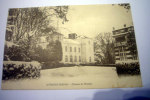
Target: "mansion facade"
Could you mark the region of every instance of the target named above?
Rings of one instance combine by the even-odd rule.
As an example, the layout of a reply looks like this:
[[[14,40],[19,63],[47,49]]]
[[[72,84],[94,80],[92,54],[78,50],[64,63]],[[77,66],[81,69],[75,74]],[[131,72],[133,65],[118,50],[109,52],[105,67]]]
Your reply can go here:
[[[39,40],[37,45],[40,46],[44,49],[46,49],[48,44],[49,44],[49,41],[54,41],[59,40],[61,42],[62,48],[62,60],[59,62],[66,64],[77,64],[75,65],[82,64],[89,64],[94,63],[94,44],[92,39],[84,36],[77,36],[77,34],[76,33],[72,33],[68,35],[68,38],[64,38],[64,36],[62,34],[58,33],[54,33],[50,34],[47,38],[47,36],[41,36]]]

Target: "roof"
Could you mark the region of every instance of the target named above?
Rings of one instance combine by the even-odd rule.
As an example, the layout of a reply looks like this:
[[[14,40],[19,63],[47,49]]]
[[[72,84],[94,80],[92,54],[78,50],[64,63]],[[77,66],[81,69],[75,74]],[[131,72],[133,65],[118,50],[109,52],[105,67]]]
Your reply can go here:
[[[75,44],[79,44],[81,43],[77,40],[69,39],[63,39],[64,44],[65,43]]]
[[[115,29],[112,31],[114,32],[126,29],[131,28],[135,28],[133,26],[129,26],[127,27],[123,27]]]
[[[49,34],[52,35],[63,35],[63,34],[56,32],[51,33],[53,34]]]
[[[80,35],[81,36],[77,36],[77,38],[84,39],[92,39],[86,36]]]

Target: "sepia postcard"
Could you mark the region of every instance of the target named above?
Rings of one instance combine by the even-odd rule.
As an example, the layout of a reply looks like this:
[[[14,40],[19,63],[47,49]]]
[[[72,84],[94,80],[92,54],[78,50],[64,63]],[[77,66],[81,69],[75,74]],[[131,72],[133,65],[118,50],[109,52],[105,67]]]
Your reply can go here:
[[[86,5],[74,5],[42,7],[20,8],[13,8],[9,9],[6,30],[3,63],[2,85],[2,89],[9,89],[7,90],[16,89],[14,90],[21,89],[90,89],[113,88],[121,88],[138,87],[142,87],[141,75],[140,71],[140,67],[133,23],[132,19],[131,10],[130,4],[125,3],[123,4],[108,4]]]

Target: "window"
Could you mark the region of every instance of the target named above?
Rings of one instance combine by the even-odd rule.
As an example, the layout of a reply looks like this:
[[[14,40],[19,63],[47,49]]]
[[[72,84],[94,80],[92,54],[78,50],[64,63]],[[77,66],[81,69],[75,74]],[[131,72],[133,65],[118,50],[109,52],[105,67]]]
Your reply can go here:
[[[119,54],[121,62],[122,60],[126,60],[127,59],[125,51],[125,47],[120,47],[119,50]]]
[[[68,62],[68,56],[66,54],[65,58],[65,62]]]
[[[77,62],[77,56],[74,57],[74,62]]]
[[[90,41],[87,42],[90,44]]]
[[[124,53],[120,53],[120,60],[125,60],[125,56]]]
[[[81,62],[81,57],[79,55],[79,62]]]
[[[80,53],[80,49],[79,47],[79,51]]]
[[[65,50],[67,53],[67,46],[65,46]]]
[[[119,37],[115,39],[117,43],[118,42],[122,42],[125,41],[125,36],[121,37]]]
[[[70,57],[70,62],[73,62],[73,59],[71,54]]]
[[[70,47],[70,52],[72,52],[72,47]]]
[[[89,62],[91,62],[91,57],[89,57]]]
[[[76,52],[76,47],[74,47],[74,52]]]

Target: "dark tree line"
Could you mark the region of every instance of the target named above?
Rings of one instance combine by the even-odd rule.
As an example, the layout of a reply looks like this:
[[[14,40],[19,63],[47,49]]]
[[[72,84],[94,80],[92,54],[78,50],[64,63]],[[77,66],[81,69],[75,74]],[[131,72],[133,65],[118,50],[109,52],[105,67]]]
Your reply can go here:
[[[40,46],[36,47],[34,51],[31,56],[33,57],[30,57],[34,60],[35,60],[41,63],[46,68],[50,68],[55,66],[59,66],[58,65],[62,59],[62,53],[63,55],[62,50],[62,46],[60,41],[57,40],[55,41],[48,42],[50,43],[48,44],[46,49],[44,49]]]

